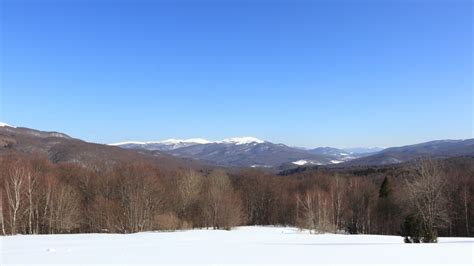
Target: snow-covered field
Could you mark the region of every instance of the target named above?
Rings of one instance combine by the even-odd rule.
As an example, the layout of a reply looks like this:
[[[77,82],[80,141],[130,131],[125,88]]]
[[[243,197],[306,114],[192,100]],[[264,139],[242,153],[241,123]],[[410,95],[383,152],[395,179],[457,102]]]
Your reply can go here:
[[[231,231],[213,230],[195,230],[175,232],[150,232],[124,235],[118,234],[41,235],[31,236],[12,236],[0,237],[0,265],[13,264],[108,264],[191,264],[290,264],[448,264],[457,264],[474,265],[474,238],[441,238],[439,244],[404,244],[401,237],[393,236],[359,235],[309,234],[293,228],[265,227],[240,227]]]

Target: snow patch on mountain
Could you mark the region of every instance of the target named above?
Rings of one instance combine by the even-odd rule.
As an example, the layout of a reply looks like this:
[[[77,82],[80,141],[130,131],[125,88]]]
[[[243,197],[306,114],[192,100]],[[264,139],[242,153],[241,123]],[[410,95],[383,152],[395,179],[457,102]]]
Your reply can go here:
[[[130,145],[130,144],[137,145],[145,145],[148,143],[146,142],[130,141],[123,141],[125,142],[121,142],[108,144],[110,146],[115,146]]]
[[[241,145],[255,143],[264,143],[264,141],[254,137],[237,137],[233,138],[228,138],[221,141],[215,142],[218,143],[226,143],[238,145]]]
[[[296,165],[301,165],[299,166],[304,165],[305,165],[309,163],[308,161],[304,160],[297,160],[299,161],[291,162]]]
[[[128,141],[116,143],[109,144],[107,144],[112,146],[133,145],[137,145],[158,144],[170,145],[185,144],[208,144],[213,142],[200,138],[192,138],[190,139],[181,140],[179,139],[169,139],[161,141],[148,141],[144,142],[136,141]]]
[[[212,142],[205,139],[199,138],[190,138],[192,139],[187,139],[183,140],[179,139],[169,139],[161,141],[149,142],[145,143],[148,144],[169,144],[171,145],[176,144],[187,143],[206,144],[212,143]]]
[[[132,145],[136,145],[159,144],[168,145],[191,144],[209,144],[213,143],[226,144],[231,144],[240,145],[256,143],[257,144],[264,143],[265,141],[259,139],[254,137],[236,137],[232,138],[228,138],[220,141],[210,141],[205,139],[199,138],[183,139],[185,140],[177,139],[168,139],[160,141],[148,141],[144,142],[136,141],[128,141],[110,144],[109,145],[113,146]]]
[[[0,127],[8,127],[17,128],[14,126],[12,126],[8,124],[1,122],[0,123]]]
[[[299,166],[308,165],[324,165],[321,162],[309,160],[297,160],[299,161],[292,162],[292,164],[299,165]]]

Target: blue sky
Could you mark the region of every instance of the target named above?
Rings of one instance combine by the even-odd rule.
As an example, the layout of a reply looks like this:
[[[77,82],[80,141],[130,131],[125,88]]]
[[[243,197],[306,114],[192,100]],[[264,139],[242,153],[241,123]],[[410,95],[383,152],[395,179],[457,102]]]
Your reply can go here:
[[[200,1],[25,1],[0,0],[1,39],[0,70],[0,121],[15,125],[63,132],[92,142],[107,143],[128,140],[151,140],[198,137],[214,140],[235,136],[252,136],[296,146],[332,146],[339,147],[362,146],[393,146],[447,138],[473,138],[473,1]]]

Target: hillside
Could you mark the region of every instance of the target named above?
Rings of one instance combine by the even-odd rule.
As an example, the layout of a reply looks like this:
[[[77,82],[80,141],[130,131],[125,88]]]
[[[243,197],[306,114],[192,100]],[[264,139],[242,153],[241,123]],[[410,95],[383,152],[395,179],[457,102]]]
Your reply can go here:
[[[149,152],[143,151],[129,150],[107,145],[91,143],[76,139],[62,133],[41,131],[22,127],[0,126],[0,155],[10,152],[15,152],[27,154],[41,154],[46,156],[51,161],[55,163],[66,162],[74,162],[86,166],[99,164],[110,165],[114,165],[126,162],[149,161],[167,169],[186,168],[201,168],[203,164],[193,160],[177,158],[167,154],[159,152]]]

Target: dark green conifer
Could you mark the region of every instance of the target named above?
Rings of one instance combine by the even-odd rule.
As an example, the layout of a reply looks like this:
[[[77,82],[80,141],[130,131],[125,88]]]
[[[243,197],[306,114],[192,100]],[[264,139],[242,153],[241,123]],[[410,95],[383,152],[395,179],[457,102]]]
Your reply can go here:
[[[389,181],[387,177],[385,177],[380,188],[379,193],[379,197],[382,198],[388,198],[391,193],[391,190]]]

